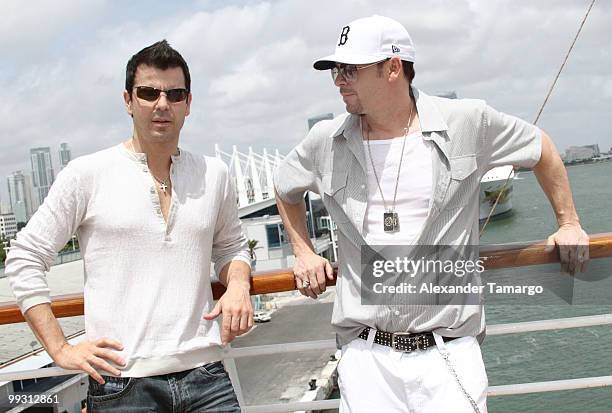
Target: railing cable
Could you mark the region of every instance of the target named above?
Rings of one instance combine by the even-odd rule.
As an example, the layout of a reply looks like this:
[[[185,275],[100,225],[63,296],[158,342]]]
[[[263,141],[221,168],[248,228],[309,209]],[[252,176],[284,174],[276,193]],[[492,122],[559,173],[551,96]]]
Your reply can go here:
[[[575,36],[556,75],[540,108],[533,123],[535,125],[537,124],[544,109],[551,95],[564,68],[580,34],[596,0],[592,0]],[[480,231],[480,235],[481,237],[493,214],[498,203],[504,193],[513,173],[512,169],[506,180],[502,186]]]

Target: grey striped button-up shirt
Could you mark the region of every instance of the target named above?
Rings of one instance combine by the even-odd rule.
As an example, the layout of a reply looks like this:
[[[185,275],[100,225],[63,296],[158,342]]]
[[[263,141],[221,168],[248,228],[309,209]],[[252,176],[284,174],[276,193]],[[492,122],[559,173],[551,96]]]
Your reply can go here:
[[[282,199],[293,204],[301,201],[305,191],[310,190],[320,195],[328,212],[337,225],[339,250],[337,292],[332,319],[339,345],[345,344],[356,338],[362,329],[367,326],[390,332],[417,332],[434,331],[445,337],[476,336],[484,339],[485,323],[483,305],[446,306],[426,305],[397,306],[396,305],[361,305],[361,248],[365,243],[363,236],[364,220],[367,204],[366,161],[358,115],[343,114],[332,120],[322,121],[315,125],[304,140],[295,147],[276,170],[274,176],[275,188]],[[541,131],[537,127],[515,117],[498,112],[480,100],[463,99],[457,100],[429,96],[413,87],[422,132],[425,139],[433,142],[433,186],[429,212],[420,234],[415,243],[419,245],[479,245],[479,186],[482,176],[491,168],[509,164],[532,168],[541,156]]]

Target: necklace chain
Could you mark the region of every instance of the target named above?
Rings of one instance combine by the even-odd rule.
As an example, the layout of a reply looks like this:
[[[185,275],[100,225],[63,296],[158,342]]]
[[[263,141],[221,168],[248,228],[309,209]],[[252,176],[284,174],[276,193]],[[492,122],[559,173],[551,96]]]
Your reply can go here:
[[[165,180],[160,179],[156,176],[153,173],[150,168],[147,168],[149,173],[154,179],[158,184],[163,193],[166,193],[166,190],[169,186],[167,181]],[[136,153],[135,146],[134,148],[133,141],[133,137],[129,142],[130,148],[132,152]]]
[[[404,153],[405,146],[407,138],[411,123],[413,111],[413,105],[411,108],[409,115],[408,123],[404,130],[405,131],[403,139],[402,149],[400,157],[400,161],[397,174],[393,199],[393,203],[390,208],[388,208],[381,185],[380,180],[378,176],[372,155],[370,144],[369,131],[363,127],[362,119],[360,116],[360,126],[362,135],[365,135],[369,154],[370,160],[376,181],[383,203],[385,210],[389,212],[394,212],[395,210],[396,200],[398,185],[401,169]]]

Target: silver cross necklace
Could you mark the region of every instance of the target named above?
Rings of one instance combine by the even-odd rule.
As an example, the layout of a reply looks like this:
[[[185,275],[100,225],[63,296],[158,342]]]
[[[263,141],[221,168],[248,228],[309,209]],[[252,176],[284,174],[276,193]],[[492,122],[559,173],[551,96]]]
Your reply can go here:
[[[404,136],[396,180],[392,206],[387,208],[387,205],[376,170],[370,146],[369,131],[363,127],[362,117],[360,117],[360,126],[362,135],[366,137],[367,145],[370,159],[375,178],[381,195],[385,211],[383,214],[383,228],[384,232],[398,232],[400,223],[398,214],[395,210],[396,200],[398,185],[405,146],[412,118],[413,110],[413,106],[411,106],[407,128],[404,128]]]
[[[158,183],[160,190],[165,194],[168,187],[167,183],[165,181],[161,180],[154,175],[151,171],[149,171],[151,175]]]

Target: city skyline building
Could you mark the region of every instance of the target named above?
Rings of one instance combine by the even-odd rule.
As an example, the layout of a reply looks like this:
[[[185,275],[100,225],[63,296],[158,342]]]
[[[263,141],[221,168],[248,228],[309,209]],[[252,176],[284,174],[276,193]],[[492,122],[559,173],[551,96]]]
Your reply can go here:
[[[592,149],[594,156],[600,156],[601,154],[598,144],[593,144],[589,145],[585,145],[582,147]]]
[[[599,147],[596,143],[595,145],[571,146],[565,150],[564,162],[572,162],[585,160],[593,158],[600,155]]]
[[[457,99],[457,95],[456,91],[452,90],[448,90],[448,91],[439,92],[434,95],[436,96],[451,99]]]
[[[13,239],[17,233],[17,222],[14,214],[10,213],[6,214],[0,214],[0,235],[5,239]]]
[[[35,196],[38,204],[41,205],[46,197],[55,177],[53,167],[50,147],[30,148],[30,156],[32,171],[32,178]]]
[[[308,121],[308,130],[310,130],[314,125],[320,121],[325,120],[330,120],[334,118],[334,117],[333,113],[325,113],[327,114],[323,114],[309,118]]]
[[[71,151],[69,148],[67,143],[61,143],[60,146],[59,152],[59,156],[60,170],[64,168],[68,163],[71,159]]]
[[[31,177],[19,170],[10,174],[7,178],[9,197],[10,204],[12,211],[15,215],[17,222],[27,222],[34,212],[36,208],[33,199],[33,190]]]

